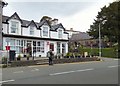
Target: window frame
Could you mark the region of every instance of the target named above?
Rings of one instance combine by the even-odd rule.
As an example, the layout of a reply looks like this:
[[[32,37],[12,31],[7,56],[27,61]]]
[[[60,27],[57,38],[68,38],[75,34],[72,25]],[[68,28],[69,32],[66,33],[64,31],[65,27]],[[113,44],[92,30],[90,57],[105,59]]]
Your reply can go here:
[[[10,26],[11,30],[10,32],[13,33],[18,33],[19,23],[20,22],[15,21],[11,21],[11,28]]]
[[[34,30],[34,26],[30,26],[30,35],[34,35],[35,31]]]
[[[58,31],[58,38],[62,38],[63,32],[60,28]]]
[[[42,30],[43,36],[44,37],[48,37],[49,35],[49,30],[48,26],[43,26],[43,32]],[[46,31],[46,29],[47,29],[47,30]]]

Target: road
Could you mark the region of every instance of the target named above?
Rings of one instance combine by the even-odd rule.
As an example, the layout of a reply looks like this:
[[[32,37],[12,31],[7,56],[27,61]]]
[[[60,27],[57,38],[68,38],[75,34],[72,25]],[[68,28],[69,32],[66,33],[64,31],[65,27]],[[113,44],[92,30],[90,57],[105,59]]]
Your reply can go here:
[[[22,67],[10,68],[6,68],[2,70],[2,81],[0,81],[0,83],[7,84],[41,84],[118,84],[118,68],[120,65],[118,65],[118,60],[116,59],[110,59],[104,58],[104,61],[96,62],[84,62],[74,63],[60,64],[56,64],[52,66],[45,65],[39,66],[32,66]]]

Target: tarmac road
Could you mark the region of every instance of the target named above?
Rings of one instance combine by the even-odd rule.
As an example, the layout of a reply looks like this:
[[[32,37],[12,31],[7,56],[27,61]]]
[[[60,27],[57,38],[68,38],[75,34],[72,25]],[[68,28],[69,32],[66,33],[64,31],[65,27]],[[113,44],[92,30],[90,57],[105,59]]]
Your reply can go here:
[[[96,62],[98,61],[90,62],[82,62],[72,63],[60,64],[56,64],[52,66],[45,65],[39,66],[32,66],[24,67],[8,68],[4,68],[2,71],[2,81],[0,81],[0,83],[7,84],[118,84],[118,67],[120,66],[117,59],[113,59],[103,58],[104,61]]]

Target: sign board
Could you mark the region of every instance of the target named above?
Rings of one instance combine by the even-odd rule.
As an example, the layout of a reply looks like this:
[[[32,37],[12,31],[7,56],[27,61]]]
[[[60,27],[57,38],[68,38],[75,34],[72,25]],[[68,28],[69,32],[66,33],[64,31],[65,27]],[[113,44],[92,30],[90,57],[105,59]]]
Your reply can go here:
[[[6,50],[10,50],[10,46],[5,46],[6,48]]]

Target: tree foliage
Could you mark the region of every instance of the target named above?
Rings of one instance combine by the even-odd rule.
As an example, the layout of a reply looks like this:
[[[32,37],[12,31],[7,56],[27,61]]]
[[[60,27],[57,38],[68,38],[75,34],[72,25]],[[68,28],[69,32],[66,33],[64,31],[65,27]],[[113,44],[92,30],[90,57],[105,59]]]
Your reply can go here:
[[[100,24],[101,36],[103,39],[107,37],[108,38],[107,40],[109,39],[110,42],[118,42],[118,38],[120,33],[120,28],[119,30],[120,24],[120,1],[115,1],[117,2],[110,3],[109,6],[105,6],[102,8],[101,9],[101,10],[96,17],[96,19],[95,19],[93,24],[89,26],[91,27],[90,28],[87,32],[89,35],[96,39],[99,37],[99,26]]]

